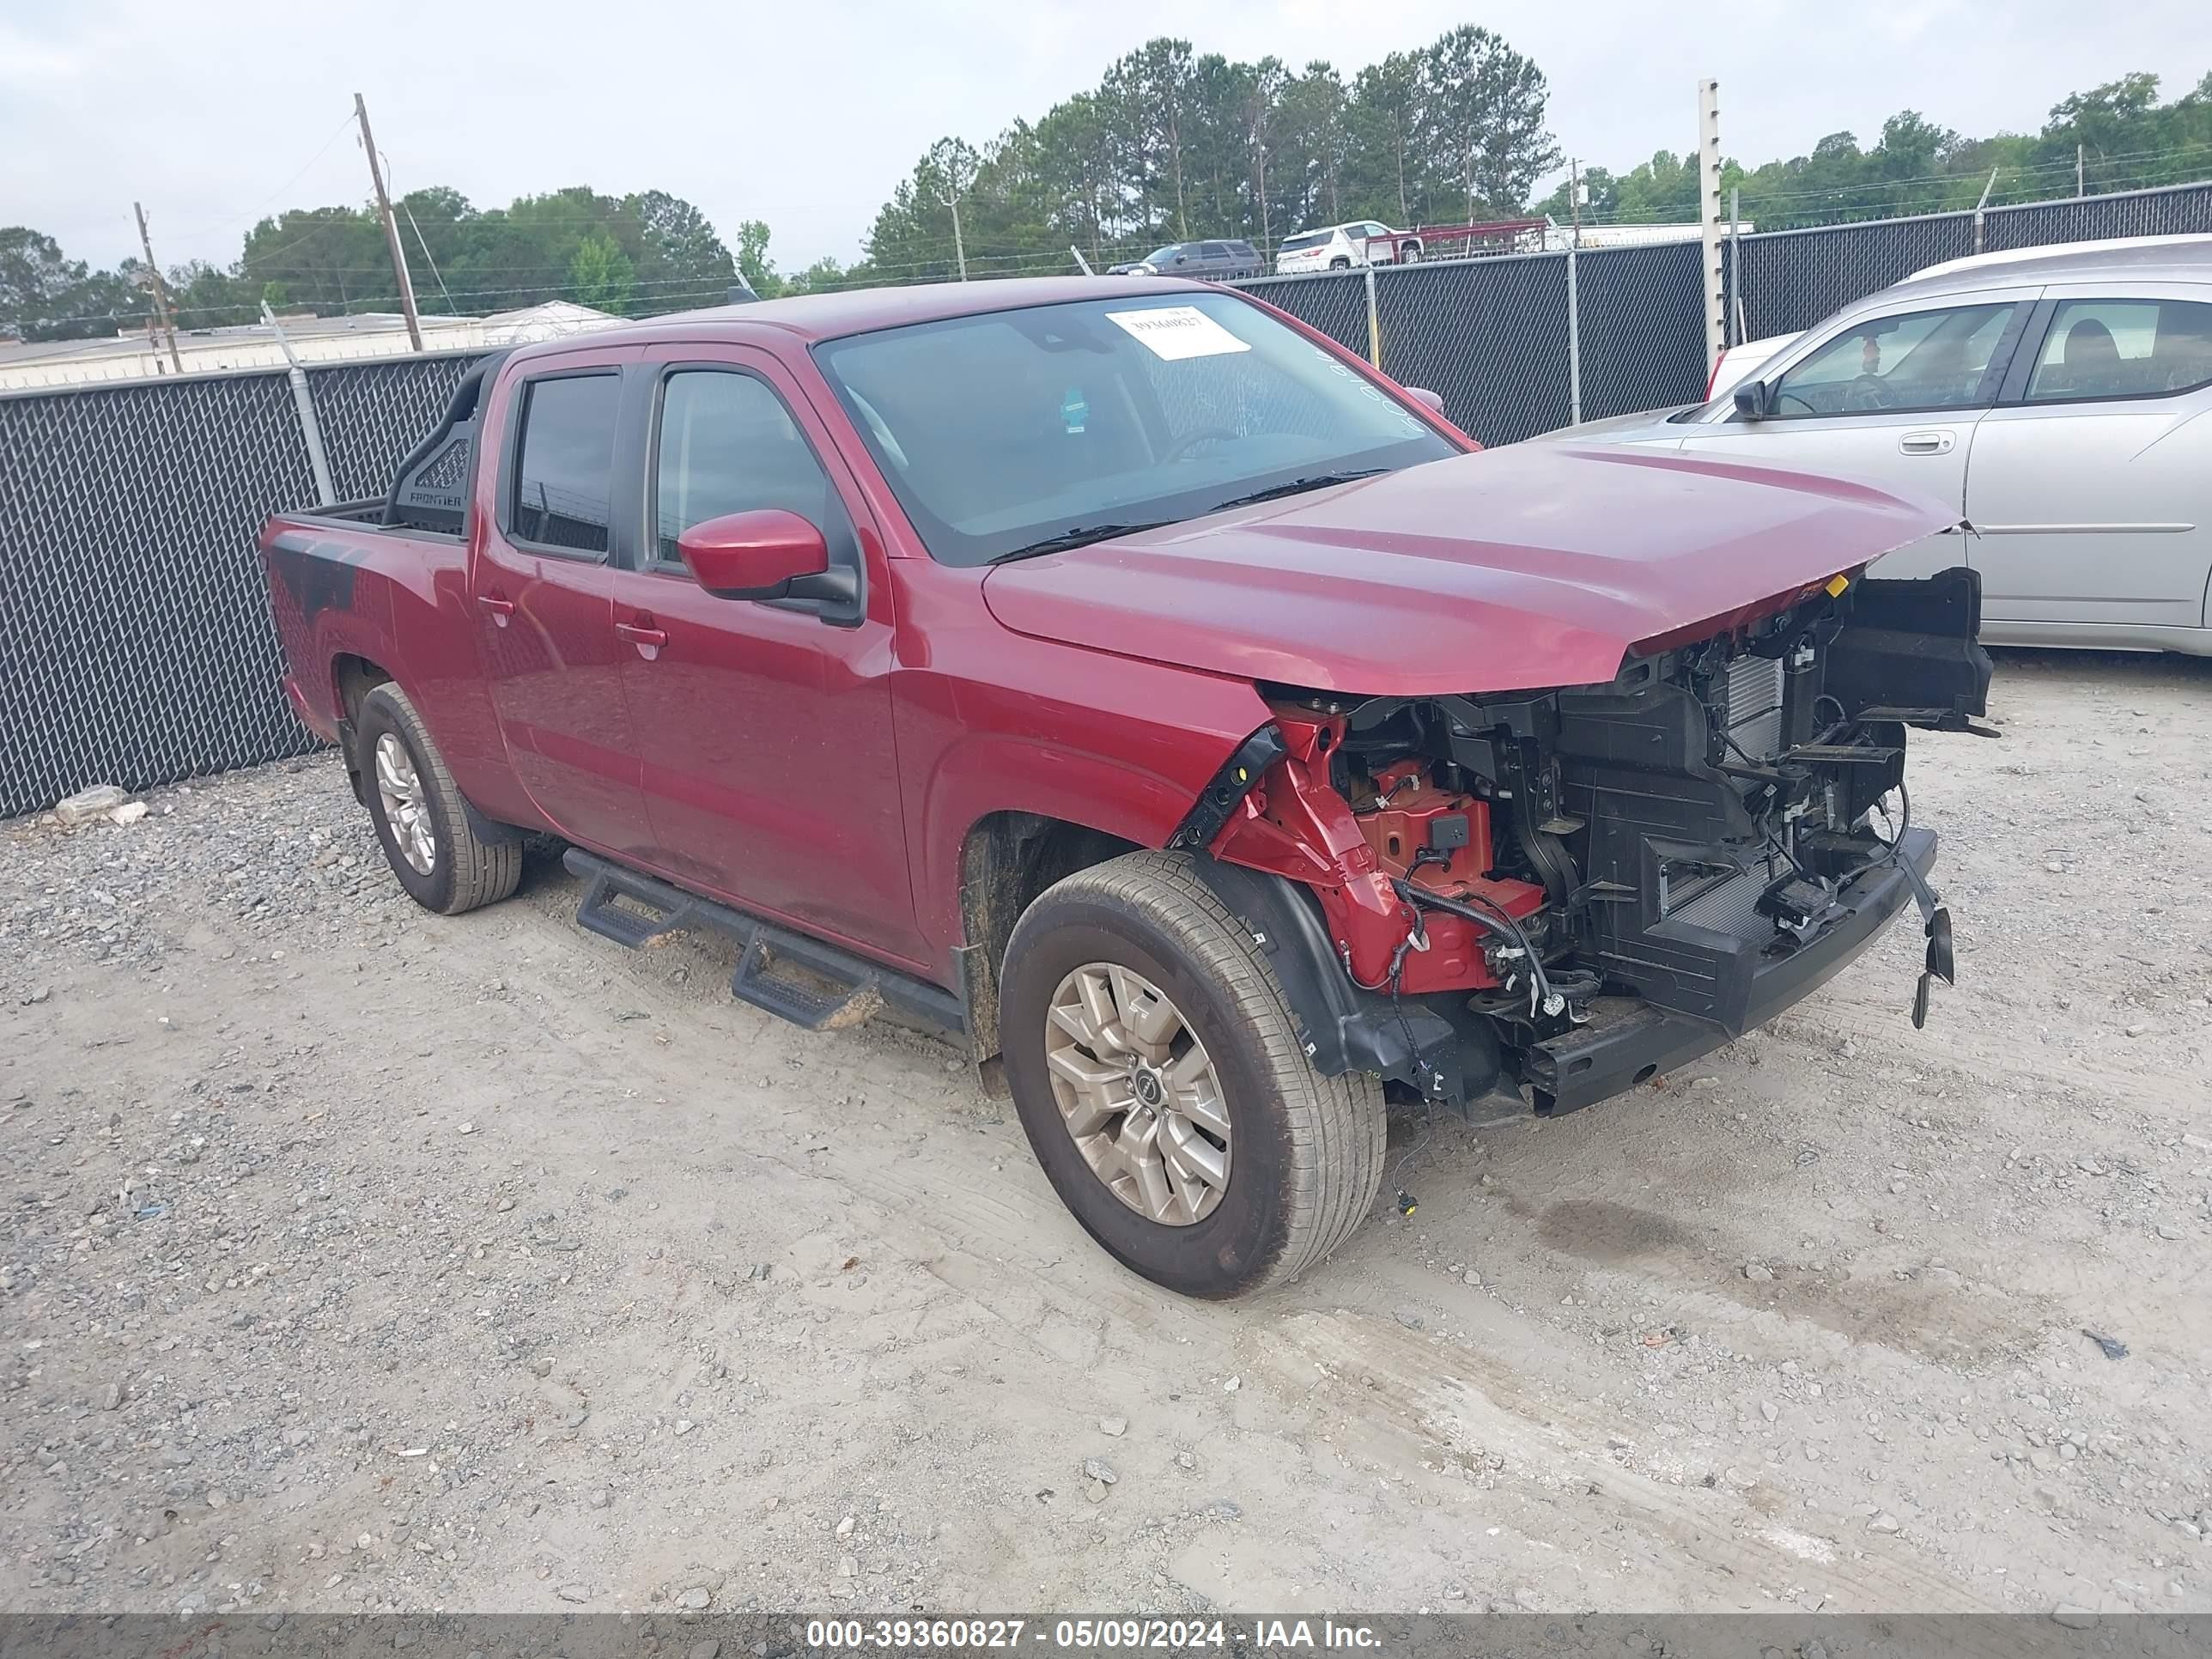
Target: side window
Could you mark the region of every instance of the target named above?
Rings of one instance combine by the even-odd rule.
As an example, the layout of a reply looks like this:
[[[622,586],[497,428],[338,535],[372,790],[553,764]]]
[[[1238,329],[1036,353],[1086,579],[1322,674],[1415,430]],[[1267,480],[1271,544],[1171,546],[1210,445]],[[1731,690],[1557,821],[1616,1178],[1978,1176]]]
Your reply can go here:
[[[2018,307],[1999,302],[1885,317],[1851,325],[1784,374],[1776,392],[1774,417],[1785,419],[1885,410],[1965,408],[1988,402],[1984,384],[1993,356]]]
[[[2057,307],[2025,394],[2028,401],[2093,399],[2157,395],[2193,388],[2212,380],[2212,303],[2143,299],[2140,300],[2069,300]]]
[[[1227,244],[1215,241],[1201,243],[1200,250],[1203,257],[1212,260],[1228,258],[1230,251]]]
[[[781,507],[815,524],[835,550],[848,533],[843,507],[811,447],[777,394],[763,381],[746,374],[719,370],[684,370],[669,375],[663,390],[655,473],[656,545],[661,561],[678,560],[678,538],[683,531],[703,520],[742,511]]]
[[[512,532],[517,540],[585,553],[603,554],[608,550],[612,457],[621,382],[617,373],[541,379],[527,384],[523,407],[511,515]]]

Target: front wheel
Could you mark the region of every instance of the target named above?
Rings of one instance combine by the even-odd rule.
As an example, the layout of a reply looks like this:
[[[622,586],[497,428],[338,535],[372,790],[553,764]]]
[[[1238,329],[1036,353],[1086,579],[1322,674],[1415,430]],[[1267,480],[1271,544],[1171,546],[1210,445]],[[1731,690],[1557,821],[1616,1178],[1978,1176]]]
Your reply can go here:
[[[1407,244],[1401,252],[1399,256],[1400,263],[1411,264],[1419,263],[1422,258],[1422,249],[1419,244]]]
[[[1286,1284],[1336,1249],[1363,1220],[1381,1181],[1387,1127],[1378,1081],[1364,1074],[1323,1078],[1308,1062],[1282,992],[1249,934],[1197,877],[1188,858],[1139,852],[1072,875],[1042,894],[1022,915],[1007,949],[1001,981],[1000,1033],[1008,1080],[1025,1131],[1048,1177],[1082,1226],[1124,1266],[1187,1296],[1224,1298]]]

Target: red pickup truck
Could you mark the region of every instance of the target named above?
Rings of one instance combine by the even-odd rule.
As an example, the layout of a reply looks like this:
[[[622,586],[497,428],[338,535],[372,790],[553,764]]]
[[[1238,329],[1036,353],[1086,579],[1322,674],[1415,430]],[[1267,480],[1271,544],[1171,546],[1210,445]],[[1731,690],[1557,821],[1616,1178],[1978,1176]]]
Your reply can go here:
[[[1415,392],[1246,295],[1165,279],[994,283],[812,296],[690,314],[518,350],[477,366],[383,499],[270,520],[262,543],[293,706],[342,750],[398,879],[424,906],[455,915],[512,892],[526,832],[557,834],[585,884],[580,922],[629,946],[674,928],[719,928],[738,942],[735,995],[812,1027],[842,1025],[887,1007],[961,1032],[988,1085],[1003,1079],[1051,1182],[1087,1231],[1133,1270],[1186,1293],[1223,1297],[1288,1280],[1341,1243],[1374,1202],[1382,1170],[1386,1096],[1464,1110],[1496,1096],[1558,1113],[1607,1097],[1723,1042],[1818,988],[1917,900],[1932,976],[1950,976],[1948,922],[1925,884],[1936,842],[1900,806],[1905,727],[1967,728],[1990,681],[1970,570],[1914,582],[1863,579],[1870,560],[1946,528],[1942,513],[1850,483],[1633,451],[1544,444],[1483,452]]]

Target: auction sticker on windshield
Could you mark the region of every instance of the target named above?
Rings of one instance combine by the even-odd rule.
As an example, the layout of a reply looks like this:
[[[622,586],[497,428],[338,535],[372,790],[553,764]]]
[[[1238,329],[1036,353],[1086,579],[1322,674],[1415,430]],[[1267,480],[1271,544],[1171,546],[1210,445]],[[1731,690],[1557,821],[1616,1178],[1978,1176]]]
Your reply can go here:
[[[1108,318],[1163,360],[1170,361],[1247,351],[1251,346],[1195,307],[1178,306],[1106,313]]]

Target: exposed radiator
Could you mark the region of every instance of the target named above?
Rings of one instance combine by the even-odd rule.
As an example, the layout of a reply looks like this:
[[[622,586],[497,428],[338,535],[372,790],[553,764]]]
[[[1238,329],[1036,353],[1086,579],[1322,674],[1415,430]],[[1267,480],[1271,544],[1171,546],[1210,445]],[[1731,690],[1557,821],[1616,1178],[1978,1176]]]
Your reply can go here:
[[[1742,757],[1755,763],[1771,760],[1780,750],[1783,729],[1784,668],[1780,659],[1747,654],[1738,657],[1729,666],[1723,690],[1724,703],[1722,714],[1723,727]]]

